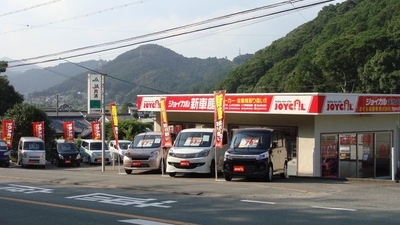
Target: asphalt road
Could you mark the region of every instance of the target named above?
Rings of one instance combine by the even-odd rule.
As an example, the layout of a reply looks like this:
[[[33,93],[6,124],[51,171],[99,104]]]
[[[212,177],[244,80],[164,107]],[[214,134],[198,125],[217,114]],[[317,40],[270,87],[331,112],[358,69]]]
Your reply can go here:
[[[221,177],[216,179],[197,175],[179,175],[175,178],[147,171],[135,171],[130,175],[125,174],[118,166],[106,166],[105,171],[101,171],[101,166],[81,164],[81,167],[64,167],[60,168],[47,164],[46,169],[34,168],[27,169],[14,166],[7,168],[0,168],[0,202],[2,210],[2,224],[8,225],[31,224],[41,224],[45,225],[56,224],[138,224],[149,225],[178,224],[198,224],[202,225],[223,224],[332,224],[400,224],[398,199],[400,199],[400,184],[393,181],[359,180],[328,180],[324,179],[291,177],[287,179],[276,178],[272,183],[256,180],[235,179],[229,183]]]

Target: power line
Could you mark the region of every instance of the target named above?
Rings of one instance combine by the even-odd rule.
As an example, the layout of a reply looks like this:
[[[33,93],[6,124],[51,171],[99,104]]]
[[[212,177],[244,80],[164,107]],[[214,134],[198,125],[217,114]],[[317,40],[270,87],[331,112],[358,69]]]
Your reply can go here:
[[[36,5],[26,8],[10,12],[6,13],[0,15],[0,17],[2,17],[18,13],[30,10],[36,8],[47,5],[52,4],[63,0],[54,0],[52,1]]]
[[[244,19],[234,21],[208,27],[180,33],[156,38],[125,45],[104,49],[96,51],[74,55],[61,58],[55,59],[46,60],[38,62],[21,64],[12,66],[9,66],[9,68],[36,64],[41,63],[52,62],[57,61],[62,59],[66,59],[78,57],[118,49],[146,43],[161,40],[194,33],[226,26],[238,23],[245,22],[258,19],[291,11],[300,9],[309,8],[321,4],[334,1],[336,0],[326,0],[320,2],[314,3],[293,8],[271,13]],[[194,25],[192,24],[183,26],[169,29],[162,31],[152,33],[122,40],[95,45],[79,48],[61,52],[45,55],[30,58],[21,60],[17,60],[9,61],[9,63],[13,63],[18,62],[27,61],[55,56],[63,54],[71,53],[92,48],[105,46],[137,39],[156,35],[175,30],[182,29],[183,27],[187,28]],[[204,23],[207,21],[213,20],[216,18],[204,21],[194,24]],[[290,0],[286,2],[290,5]],[[247,12],[251,10],[246,10]],[[223,17],[216,17],[221,18]]]

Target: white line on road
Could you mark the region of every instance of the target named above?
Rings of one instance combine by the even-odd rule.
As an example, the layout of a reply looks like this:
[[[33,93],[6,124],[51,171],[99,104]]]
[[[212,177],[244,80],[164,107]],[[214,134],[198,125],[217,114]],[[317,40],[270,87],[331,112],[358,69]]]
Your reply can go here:
[[[310,206],[313,208],[325,209],[332,210],[347,211],[357,211],[356,209],[342,208],[327,207],[317,206]]]
[[[136,219],[132,219],[130,220],[118,220],[118,222],[131,223],[131,224],[144,225],[173,225],[168,223],[163,223],[146,220]]]
[[[240,200],[243,202],[255,203],[266,204],[277,204],[274,202],[269,202],[261,201],[247,200]]]

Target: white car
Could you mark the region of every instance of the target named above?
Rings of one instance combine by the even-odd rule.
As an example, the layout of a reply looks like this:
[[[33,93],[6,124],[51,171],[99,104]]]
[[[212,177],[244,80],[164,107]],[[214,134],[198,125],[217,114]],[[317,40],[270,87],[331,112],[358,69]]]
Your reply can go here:
[[[111,140],[108,144],[108,147],[111,155],[111,159],[116,161],[117,160],[118,160],[117,156],[119,156],[119,162],[122,162],[125,153],[131,143],[131,141],[127,140],[118,140],[118,143],[119,147],[117,148],[115,140]]]
[[[87,139],[83,139],[81,143],[80,149],[80,153],[82,156],[83,160],[87,162],[89,164],[101,164],[102,162],[102,142],[101,140]],[[106,164],[110,164],[111,160],[110,151],[109,152],[108,147],[104,142],[105,154],[104,161]]]

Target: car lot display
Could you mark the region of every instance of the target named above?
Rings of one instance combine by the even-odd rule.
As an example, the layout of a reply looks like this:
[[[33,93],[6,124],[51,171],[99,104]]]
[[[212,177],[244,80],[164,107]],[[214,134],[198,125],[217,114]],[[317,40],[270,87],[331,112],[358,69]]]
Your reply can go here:
[[[74,142],[67,142],[66,143],[64,139],[57,139],[52,142],[52,147],[51,151],[50,162],[53,163],[58,166],[69,165],[73,165],[79,167],[82,159],[81,155],[76,147]]]
[[[161,146],[161,132],[144,132],[136,135],[133,141],[129,146],[125,154],[123,159],[123,163],[124,169],[127,174],[131,174],[133,170],[157,170],[162,171],[163,167],[165,171],[165,160],[167,157],[167,149],[163,149]]]
[[[285,144],[284,134],[281,132],[266,128],[245,128],[236,130],[229,149],[225,152],[224,161],[224,176],[225,180],[230,181],[234,177],[258,177],[265,178],[266,181],[272,181],[273,175],[279,175],[283,178],[288,178],[287,167],[288,156]]]
[[[101,164],[102,162],[102,146],[103,144],[101,140],[87,139],[83,139],[81,143],[80,149],[80,153],[82,157],[82,159],[88,163],[89,164]],[[105,150],[104,157],[104,161],[107,165],[111,163],[111,159],[110,152],[107,146],[104,142],[104,152]]]
[[[123,161],[123,157],[125,153],[132,141],[126,140],[118,140],[118,146],[116,146],[116,142],[115,140],[111,140],[108,144],[108,146],[111,156],[112,160],[113,160],[117,161],[118,159],[121,163]],[[117,158],[118,157],[120,158]]]
[[[223,153],[228,147],[228,135],[226,131],[224,131],[223,149],[218,149],[217,161],[215,158],[214,129],[212,128],[192,128],[188,129],[185,129],[179,132],[174,143],[168,154],[166,171],[172,178],[178,173],[198,173],[209,174],[214,177],[215,173],[215,163],[221,161],[222,163]]]
[[[39,166],[43,168],[45,168],[46,164],[46,157],[45,144],[43,140],[37,137],[21,137],[18,144],[18,164],[22,166],[20,167],[33,166]]]
[[[7,145],[7,142],[1,139],[0,140],[0,166],[9,167],[10,165],[10,151]]]

